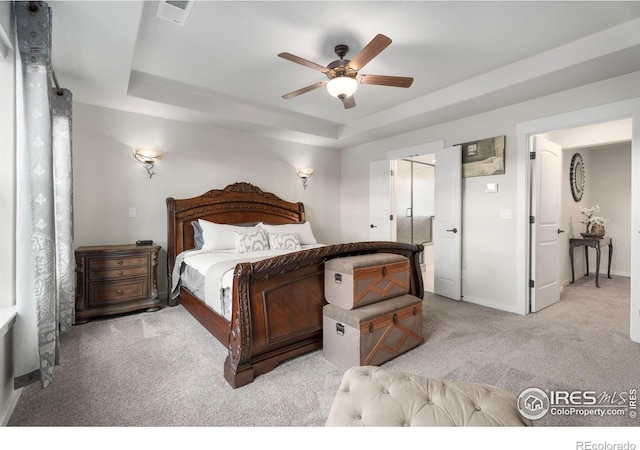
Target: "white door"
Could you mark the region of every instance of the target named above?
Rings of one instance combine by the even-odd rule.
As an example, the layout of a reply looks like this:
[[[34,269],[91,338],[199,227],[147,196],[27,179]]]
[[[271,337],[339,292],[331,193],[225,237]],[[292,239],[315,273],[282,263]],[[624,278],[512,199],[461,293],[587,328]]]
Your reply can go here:
[[[559,265],[559,238],[558,240],[561,208],[561,180],[562,150],[559,145],[535,135],[532,145],[532,149],[535,154],[535,159],[531,160],[532,180],[532,190],[531,209],[534,222],[531,228],[531,241],[533,245],[533,250],[531,256],[531,278],[533,285],[531,292],[531,311],[536,312],[559,301],[560,294]]]
[[[387,160],[370,162],[369,187],[369,240],[374,241],[388,241],[392,240],[391,199],[392,174],[391,167],[391,161]]]
[[[462,185],[461,146],[455,146],[436,151],[435,180],[435,217],[433,225],[434,257],[434,293],[443,296],[456,300],[461,300],[461,275],[462,269],[461,258],[461,191]]]

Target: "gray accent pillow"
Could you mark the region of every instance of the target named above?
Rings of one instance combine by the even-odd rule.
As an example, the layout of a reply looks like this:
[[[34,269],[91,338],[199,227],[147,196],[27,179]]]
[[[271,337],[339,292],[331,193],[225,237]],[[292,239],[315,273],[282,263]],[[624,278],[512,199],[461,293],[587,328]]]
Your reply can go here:
[[[269,247],[274,250],[300,250],[301,246],[300,242],[296,233],[268,233]]]
[[[269,241],[267,237],[267,233],[263,230],[256,230],[254,231],[245,233],[234,231],[234,239],[236,252],[241,253],[255,252],[260,251],[269,250]]]
[[[193,226],[194,232],[194,236],[195,250],[199,250],[203,247],[204,243],[203,235],[202,233],[202,229],[198,221],[192,221],[191,224]]]

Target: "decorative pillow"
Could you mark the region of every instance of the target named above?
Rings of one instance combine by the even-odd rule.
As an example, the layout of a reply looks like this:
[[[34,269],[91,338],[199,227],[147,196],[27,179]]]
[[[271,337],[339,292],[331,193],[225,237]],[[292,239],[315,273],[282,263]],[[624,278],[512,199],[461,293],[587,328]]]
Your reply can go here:
[[[198,223],[202,229],[203,237],[203,244],[202,249],[207,251],[226,250],[232,250],[236,248],[234,236],[234,232],[244,233],[254,231],[258,229],[257,227],[252,227],[214,223],[202,219],[198,219]]]
[[[293,224],[270,225],[268,224],[260,223],[256,226],[270,233],[280,234],[285,233],[295,233],[297,236],[301,245],[318,244],[314,236],[309,222],[303,222],[305,223]]]
[[[301,246],[300,242],[296,233],[268,233],[268,237],[269,243],[270,248],[276,250],[300,250]]]
[[[235,249],[239,253],[243,253],[263,251],[270,249],[266,231],[261,230],[257,230],[250,232],[234,232]]]
[[[191,224],[194,230],[194,240],[195,248],[196,250],[200,250],[203,246],[204,245],[203,234],[202,229],[198,221],[192,221]]]

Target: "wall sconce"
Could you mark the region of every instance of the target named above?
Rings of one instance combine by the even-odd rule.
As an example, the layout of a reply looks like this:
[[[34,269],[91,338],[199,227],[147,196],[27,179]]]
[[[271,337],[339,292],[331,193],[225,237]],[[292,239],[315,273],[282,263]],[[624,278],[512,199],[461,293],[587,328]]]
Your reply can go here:
[[[313,174],[313,170],[314,169],[306,167],[308,168],[300,168],[296,169],[297,174],[302,180],[303,186],[306,191],[307,185],[307,179]]]
[[[134,149],[133,155],[136,160],[144,164],[150,179],[156,173],[153,169],[154,167],[155,161],[161,159],[162,155],[160,151],[153,149],[143,148],[139,147]]]

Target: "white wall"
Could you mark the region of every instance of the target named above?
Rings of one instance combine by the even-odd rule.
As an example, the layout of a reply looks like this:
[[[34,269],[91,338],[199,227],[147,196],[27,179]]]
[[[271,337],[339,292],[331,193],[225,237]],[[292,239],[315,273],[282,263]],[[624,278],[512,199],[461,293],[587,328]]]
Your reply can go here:
[[[465,178],[463,182],[463,215],[462,232],[463,274],[462,291],[464,300],[518,313],[523,311],[516,301],[523,287],[516,286],[517,254],[523,243],[517,242],[516,221],[515,213],[518,205],[516,195],[517,173],[516,148],[516,125],[522,122],[631,98],[640,97],[640,72],[581,87],[466,118],[418,130],[375,142],[346,149],[341,154],[341,208],[342,234],[343,240],[362,240],[368,236],[368,165],[370,161],[385,159],[388,152],[444,139],[446,146],[502,135],[506,135],[505,175]],[[487,182],[499,183],[499,191],[495,194],[484,193],[484,188]],[[504,209],[512,210],[512,219],[500,219],[500,212]]]
[[[340,163],[338,151],[260,137],[205,125],[182,122],[74,103],[73,140],[75,246],[133,243],[141,239],[151,239],[163,247],[158,268],[158,280],[161,293],[166,293],[166,256],[167,230],[166,197],[185,198],[197,196],[211,189],[219,189],[238,181],[249,182],[288,201],[302,201],[318,242],[340,243],[339,204]],[[150,180],[142,164],[133,159],[132,150],[136,146],[156,147],[165,153],[156,166],[156,174]],[[295,171],[295,167],[308,167],[315,169],[305,191]],[[129,218],[128,213],[131,206],[137,209],[137,217]]]
[[[0,208],[2,212],[0,220],[0,277],[0,309],[13,307],[15,303],[15,246],[14,242],[15,230],[15,79],[15,70],[13,46],[13,34],[11,2],[0,2],[0,41],[10,49],[7,59],[0,61],[0,157],[2,161],[0,165]],[[0,333],[0,426],[6,424],[19,396],[19,392],[13,390],[13,366],[12,343],[13,333],[11,328],[6,329],[0,322],[0,330],[7,330]]]
[[[630,276],[631,252],[631,142],[602,147],[590,148],[592,169],[591,174],[591,195],[592,203],[600,205],[601,209],[599,215],[610,220],[605,226],[607,236],[612,238],[614,250],[611,268],[612,275],[623,276]],[[601,273],[606,273],[606,264],[607,258],[603,257],[601,264]],[[593,257],[590,261],[596,261]]]

